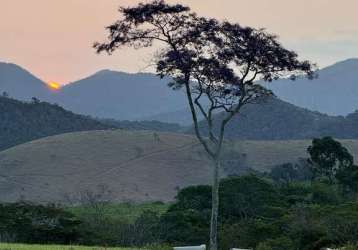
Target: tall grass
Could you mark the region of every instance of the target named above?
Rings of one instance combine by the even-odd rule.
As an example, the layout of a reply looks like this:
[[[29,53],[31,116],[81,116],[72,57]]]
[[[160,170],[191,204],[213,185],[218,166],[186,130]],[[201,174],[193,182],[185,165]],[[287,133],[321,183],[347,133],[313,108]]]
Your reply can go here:
[[[113,247],[115,248],[107,247],[97,247],[92,246],[90,247],[80,246],[76,246],[54,245],[44,245],[36,244],[32,245],[28,244],[16,244],[4,243],[0,243],[0,250],[167,250],[172,249],[168,246],[155,245],[141,248],[123,248],[117,247],[119,248]]]
[[[0,243],[0,250],[137,250],[134,248],[116,248],[96,247],[92,247],[76,246],[72,246],[52,245],[38,245],[20,244],[16,244]]]

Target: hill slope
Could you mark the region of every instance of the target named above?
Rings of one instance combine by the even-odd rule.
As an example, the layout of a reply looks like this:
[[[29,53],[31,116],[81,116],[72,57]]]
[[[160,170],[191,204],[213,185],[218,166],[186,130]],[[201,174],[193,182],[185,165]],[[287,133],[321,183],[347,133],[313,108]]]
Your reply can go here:
[[[35,139],[57,134],[76,131],[80,131],[104,129],[108,129],[113,127],[84,116],[75,114],[65,110],[57,105],[53,105],[43,102],[24,102],[0,96],[0,151],[9,147]]]
[[[59,106],[36,100],[29,102],[23,102],[6,97],[0,96],[0,151],[13,146],[36,139],[52,135],[78,131],[99,130],[116,128],[130,130],[146,130],[172,132],[180,132],[186,130],[176,124],[171,124],[154,121],[139,121],[141,122],[131,121],[103,120],[98,120],[82,115],[78,115],[66,110]]]
[[[279,98],[295,105],[328,114],[333,115],[346,115],[358,109],[358,58],[342,61],[318,71],[319,76],[316,80],[299,79],[295,81],[283,80],[276,81],[267,85]]]
[[[354,139],[358,138],[358,112],[352,113],[346,117],[338,116],[330,116],[304,109],[283,101],[277,98],[271,98],[258,104],[252,104],[244,106],[240,114],[236,115],[227,125],[226,134],[226,138],[258,140],[281,140],[304,139],[311,139],[315,137],[328,136],[332,136],[336,138],[347,139]],[[222,119],[223,113],[217,115],[217,119]],[[201,125],[204,129],[206,124],[201,121]],[[193,128],[188,132],[193,134]]]
[[[45,138],[17,146],[0,153],[0,201],[13,201],[21,198],[36,201],[48,202],[63,201],[66,194],[75,195],[81,191],[95,189],[98,184],[106,184],[115,194],[114,200],[122,201],[172,200],[178,189],[189,185],[210,183],[211,177],[210,165],[194,137],[186,135],[167,133],[139,132],[116,130],[117,131],[97,131],[70,133]],[[243,168],[249,166],[261,170],[273,165],[297,160],[297,157],[306,157],[305,149],[310,142],[306,141],[246,141],[230,143],[230,151],[226,151],[224,165],[228,162],[232,166]],[[356,157],[358,155],[358,141],[342,141]]]
[[[8,93],[12,97],[19,100],[29,101],[32,97],[36,97],[42,100],[48,100],[52,98],[52,94],[46,85],[39,79],[24,69],[14,64],[8,63],[4,63],[0,62],[0,95],[4,92]]]

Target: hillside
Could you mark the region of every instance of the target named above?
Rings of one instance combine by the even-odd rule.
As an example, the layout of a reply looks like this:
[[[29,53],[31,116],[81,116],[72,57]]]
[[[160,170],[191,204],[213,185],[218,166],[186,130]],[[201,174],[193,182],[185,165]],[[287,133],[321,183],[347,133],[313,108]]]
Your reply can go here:
[[[94,119],[90,117],[75,114],[66,110],[59,106],[40,101],[35,99],[30,102],[23,102],[2,96],[0,96],[0,151],[13,146],[36,139],[52,135],[70,132],[81,131],[111,129],[142,130],[172,132],[183,132],[185,129],[177,124],[172,124],[155,121],[121,121],[110,119],[106,120],[102,119]]]
[[[301,108],[276,98],[271,98],[263,102],[256,104],[251,104],[243,107],[241,113],[234,117],[227,125],[226,134],[226,138],[258,140],[281,140],[304,139],[311,139],[315,137],[330,136],[343,139],[358,139],[358,112],[353,113],[345,117],[339,116],[331,116]],[[222,119],[223,113],[217,115],[217,119]],[[205,129],[205,122],[201,122],[201,126]],[[193,133],[193,129],[189,129],[189,133]]]
[[[188,127],[183,127],[178,124],[174,123],[170,123],[162,122],[155,120],[132,121],[125,120],[103,119],[98,119],[100,122],[114,128],[129,130],[145,130],[163,132],[174,132],[181,133],[186,131]]]
[[[8,93],[12,97],[16,99],[26,101],[30,101],[32,97],[35,97],[42,100],[48,100],[52,98],[53,94],[48,88],[40,79],[36,77],[26,70],[17,65],[10,63],[6,63],[0,62],[0,95],[4,92]]]
[[[67,195],[75,195],[84,190],[94,190],[98,184],[105,184],[114,192],[116,201],[123,201],[172,200],[178,189],[189,185],[210,183],[211,178],[210,165],[194,137],[188,135],[118,130],[97,131],[70,133],[45,138],[17,146],[0,153],[0,201],[13,201],[21,198],[36,201],[64,201]],[[245,169],[249,166],[258,170],[263,170],[273,165],[288,162],[296,161],[298,157],[306,157],[305,150],[310,141],[244,141],[231,143],[224,155],[224,161],[225,174],[231,174],[240,170],[235,168]],[[358,158],[358,141],[347,140],[342,143],[349,148],[354,155]],[[231,169],[225,167],[230,165]]]
[[[23,102],[13,99],[0,96],[0,151],[7,148],[32,140],[52,135],[76,131],[82,131],[104,129],[112,128],[113,127],[84,116],[75,114],[65,110],[59,106],[37,101],[27,102]]]
[[[285,80],[279,80],[267,85],[281,99],[298,106],[332,115],[346,115],[353,112],[358,109],[358,58],[342,61],[318,71],[319,78],[314,80],[300,79],[295,81]]]

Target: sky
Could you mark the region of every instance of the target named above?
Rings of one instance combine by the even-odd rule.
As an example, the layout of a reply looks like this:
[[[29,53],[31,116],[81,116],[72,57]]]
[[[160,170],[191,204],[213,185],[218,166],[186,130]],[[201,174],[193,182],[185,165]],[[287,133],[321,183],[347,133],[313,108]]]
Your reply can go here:
[[[109,69],[128,72],[142,72],[151,70],[148,66],[151,56],[154,52],[153,48],[136,51],[132,49],[123,49],[110,56],[96,54],[91,45],[96,41],[105,41],[106,33],[104,27],[112,23],[120,17],[117,10],[119,6],[132,6],[140,1],[134,0],[0,0],[0,61],[18,64],[45,81],[54,81],[64,84],[80,79],[103,69]],[[257,28],[266,28],[268,32],[278,35],[283,45],[298,52],[300,58],[312,61],[323,67],[348,58],[358,57],[358,0],[177,0],[168,0],[168,2],[188,5],[200,15],[226,20]]]

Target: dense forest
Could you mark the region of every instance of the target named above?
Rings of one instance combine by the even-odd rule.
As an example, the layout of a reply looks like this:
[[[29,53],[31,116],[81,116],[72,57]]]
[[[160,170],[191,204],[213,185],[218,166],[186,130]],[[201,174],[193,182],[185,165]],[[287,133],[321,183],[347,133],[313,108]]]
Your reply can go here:
[[[72,113],[55,104],[50,104],[33,98],[31,102],[24,102],[7,97],[5,93],[5,96],[0,96],[0,151],[16,145],[44,137],[70,132],[95,130],[114,129],[139,130],[165,131],[170,132],[178,132],[183,129],[177,124],[169,124],[156,121],[132,121],[102,120]]]
[[[57,105],[43,102],[35,98],[30,102],[23,102],[3,96],[0,99],[0,150],[1,150],[32,140],[48,136],[64,133],[77,131],[96,130],[108,129],[112,127],[85,116],[75,114],[64,109]]]

